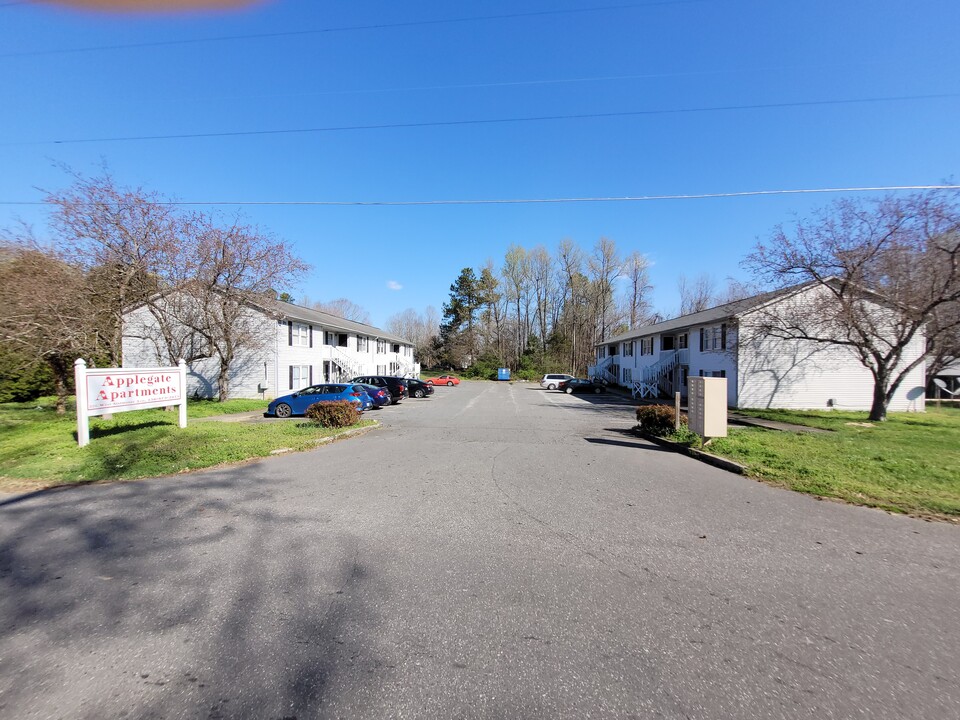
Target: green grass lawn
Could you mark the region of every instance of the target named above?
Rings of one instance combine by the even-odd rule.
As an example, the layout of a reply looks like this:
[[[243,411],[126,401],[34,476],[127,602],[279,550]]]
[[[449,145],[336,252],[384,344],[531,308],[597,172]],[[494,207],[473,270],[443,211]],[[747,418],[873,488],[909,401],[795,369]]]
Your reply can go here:
[[[926,413],[892,413],[887,421],[866,426],[850,423],[867,423],[867,413],[816,411],[743,411],[758,417],[827,429],[829,433],[793,433],[754,428],[729,427],[729,437],[712,440],[708,451],[734,460],[746,466],[751,475],[798,491],[903,513],[960,518],[960,409],[928,408]]]
[[[337,433],[300,420],[263,423],[197,421],[203,417],[265,409],[265,402],[254,400],[234,400],[223,403],[208,401],[188,401],[188,428],[178,428],[178,413],[160,409],[118,413],[110,420],[90,418],[90,444],[83,448],[77,446],[75,409],[71,402],[64,417],[56,416],[52,397],[32,402],[0,404],[0,490],[18,491],[62,484],[132,479],[180,472],[267,456],[273,451],[283,449],[295,451],[315,447],[316,440]],[[362,421],[360,426],[373,424],[373,421]]]

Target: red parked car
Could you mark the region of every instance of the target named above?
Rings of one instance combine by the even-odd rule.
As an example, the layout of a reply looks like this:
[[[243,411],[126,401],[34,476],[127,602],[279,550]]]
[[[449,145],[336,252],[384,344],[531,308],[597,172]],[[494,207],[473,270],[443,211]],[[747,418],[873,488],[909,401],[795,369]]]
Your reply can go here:
[[[452,386],[459,385],[460,379],[456,377],[448,375],[443,375],[436,378],[427,379],[425,382],[429,384]]]

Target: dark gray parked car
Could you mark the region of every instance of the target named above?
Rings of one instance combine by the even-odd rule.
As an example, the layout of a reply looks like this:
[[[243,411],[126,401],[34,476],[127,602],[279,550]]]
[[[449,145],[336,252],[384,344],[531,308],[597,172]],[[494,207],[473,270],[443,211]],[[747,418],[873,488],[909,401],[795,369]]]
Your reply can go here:
[[[409,392],[407,386],[407,379],[393,376],[369,375],[371,376],[359,376],[352,379],[351,382],[358,383],[362,383],[386,388],[390,392],[392,399],[391,404],[397,404],[403,399],[409,397]]]
[[[429,384],[418,379],[409,378],[405,379],[407,384],[410,397],[417,398],[423,398],[434,394],[435,390],[432,384]]]

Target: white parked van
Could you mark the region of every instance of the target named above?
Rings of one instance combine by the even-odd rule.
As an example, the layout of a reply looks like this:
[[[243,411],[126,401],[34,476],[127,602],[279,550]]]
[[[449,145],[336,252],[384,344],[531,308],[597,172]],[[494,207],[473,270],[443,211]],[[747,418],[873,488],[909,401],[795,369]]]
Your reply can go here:
[[[560,383],[573,378],[573,376],[568,374],[545,374],[540,382],[541,387],[550,390],[556,389]]]

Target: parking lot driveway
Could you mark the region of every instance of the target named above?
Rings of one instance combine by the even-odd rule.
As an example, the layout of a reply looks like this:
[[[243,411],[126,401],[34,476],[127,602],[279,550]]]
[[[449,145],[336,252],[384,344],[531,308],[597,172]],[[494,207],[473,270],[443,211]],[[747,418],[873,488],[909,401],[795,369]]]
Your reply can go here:
[[[960,717],[959,529],[792,494],[675,455],[624,433],[633,421],[629,402],[563,395],[524,384],[467,382],[378,412],[381,429],[302,454],[171,478],[45,493],[0,504],[0,717],[19,718],[949,718]]]

